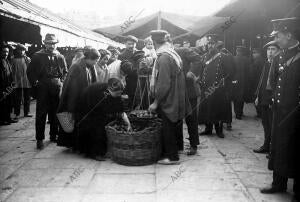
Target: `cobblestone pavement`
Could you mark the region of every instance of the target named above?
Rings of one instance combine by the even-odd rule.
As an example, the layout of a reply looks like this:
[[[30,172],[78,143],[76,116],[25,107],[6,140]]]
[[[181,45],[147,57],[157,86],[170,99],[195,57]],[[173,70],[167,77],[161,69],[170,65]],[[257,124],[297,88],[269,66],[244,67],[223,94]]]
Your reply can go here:
[[[208,201],[245,202],[251,201],[264,202],[283,202],[291,200],[291,181],[287,194],[263,195],[259,193],[259,188],[269,185],[271,181],[271,172],[267,170],[267,160],[265,155],[252,153],[252,149],[261,145],[263,141],[262,127],[258,119],[254,118],[254,107],[247,105],[245,111],[246,117],[242,120],[233,120],[233,131],[225,131],[225,139],[220,139],[214,135],[207,137],[200,137],[201,144],[197,155],[189,157],[184,154],[179,155],[182,161],[180,165],[165,166],[159,165],[153,165],[137,167],[130,167],[119,165],[109,160],[102,162],[95,161],[73,153],[69,150],[49,142],[49,136],[47,136],[45,149],[41,151],[35,150],[34,123],[34,118],[23,118],[16,124],[0,127],[0,201],[13,202],[147,202],[204,202]],[[188,147],[188,141],[184,144]]]

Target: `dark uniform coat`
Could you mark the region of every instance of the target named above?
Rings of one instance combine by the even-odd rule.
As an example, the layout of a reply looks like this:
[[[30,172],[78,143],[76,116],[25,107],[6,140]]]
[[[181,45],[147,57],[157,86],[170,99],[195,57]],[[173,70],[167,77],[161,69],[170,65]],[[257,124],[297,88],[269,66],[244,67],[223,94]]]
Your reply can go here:
[[[274,76],[277,81],[274,91],[273,119],[271,147],[271,153],[269,163],[269,168],[273,170],[278,175],[285,177],[295,177],[296,171],[299,172],[296,167],[299,160],[299,150],[300,112],[299,108],[300,100],[300,58],[296,59],[296,55],[300,53],[299,46],[291,49],[284,51],[278,56],[274,60],[272,68],[274,68]],[[289,66],[287,61],[291,61]]]
[[[237,83],[233,84],[232,96],[233,100],[242,101],[244,101],[244,94],[246,89],[247,77],[248,75],[246,74],[248,69],[249,69],[250,62],[248,58],[246,56],[238,55],[236,56],[234,56],[234,61],[236,69],[235,68],[235,73],[233,77],[233,81],[237,81]]]
[[[228,105],[229,99],[228,92],[229,84],[232,80],[232,67],[231,63],[229,59],[225,54],[216,52],[204,54],[204,60],[205,66],[202,74],[200,83],[201,89],[201,102],[198,115],[199,119],[199,123],[212,123],[221,121],[226,122],[228,121]]]

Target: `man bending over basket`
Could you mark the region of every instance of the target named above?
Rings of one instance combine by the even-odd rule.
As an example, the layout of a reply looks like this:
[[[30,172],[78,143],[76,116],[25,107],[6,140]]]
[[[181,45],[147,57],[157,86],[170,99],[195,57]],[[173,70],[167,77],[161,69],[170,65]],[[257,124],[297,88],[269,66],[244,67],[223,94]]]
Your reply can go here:
[[[107,138],[106,134],[105,127],[108,123],[119,117],[123,119],[127,126],[127,131],[131,130],[131,125],[128,118],[126,114],[123,110],[123,105],[121,99],[121,95],[124,89],[122,82],[118,79],[114,78],[108,79],[108,83],[95,83],[87,87],[82,94],[80,101],[80,110],[79,115],[76,119],[78,129],[79,151],[94,159],[101,161],[105,159],[104,157],[107,151]]]
[[[161,30],[154,30],[150,32],[158,56],[154,66],[150,83],[150,89],[154,96],[154,102],[149,107],[149,111],[154,111],[157,109],[162,119],[162,146],[164,158],[157,163],[166,165],[173,164],[179,164],[178,148],[179,149],[177,145],[182,145],[178,142],[176,136],[180,135],[181,126],[181,122],[185,116],[190,110],[190,106],[185,93],[185,79],[180,56],[176,53],[171,44],[167,42],[166,36],[168,32]]]

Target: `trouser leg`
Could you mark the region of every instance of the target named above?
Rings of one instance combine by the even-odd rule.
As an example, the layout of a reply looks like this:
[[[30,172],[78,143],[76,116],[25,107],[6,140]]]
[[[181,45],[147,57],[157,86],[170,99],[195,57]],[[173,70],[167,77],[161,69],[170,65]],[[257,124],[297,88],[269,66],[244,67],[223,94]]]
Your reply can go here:
[[[294,178],[293,190],[295,197],[297,200],[300,200],[300,191],[299,182],[299,178],[297,177]]]
[[[186,117],[186,122],[188,130],[189,138],[190,143],[191,147],[197,147],[197,145],[199,145],[198,129],[197,116],[197,108],[196,110],[197,104],[197,98],[193,98],[195,99],[189,99],[191,106],[193,110],[191,114]]]
[[[44,140],[45,138],[45,133],[44,135],[45,130],[46,118],[48,111],[50,98],[47,86],[46,84],[41,82],[38,87],[37,92],[36,111],[36,124],[35,122],[36,128],[36,139],[39,140]]]
[[[162,121],[162,143],[164,148],[165,154],[165,156],[171,160],[179,160],[178,152],[177,148],[176,139],[176,123],[171,122],[162,111],[161,115]]]
[[[27,115],[30,111],[30,88],[25,88],[23,89],[23,93],[24,97],[23,95],[24,101],[24,115]]]
[[[236,117],[242,117],[243,113],[244,102],[243,101],[235,100],[234,103],[234,110]]]
[[[288,178],[283,176],[281,176],[277,174],[274,171],[273,174],[273,179],[272,186],[274,187],[283,188],[281,189],[286,189],[287,187]]]
[[[51,138],[55,139],[58,133],[59,125],[58,120],[56,114],[59,103],[59,100],[60,86],[53,85],[49,86],[49,87],[51,91],[51,94],[49,98],[50,99],[48,115],[50,123],[50,138]]]
[[[268,149],[270,148],[271,134],[271,111],[269,107],[267,106],[261,106],[261,115],[262,123],[264,131],[264,138],[265,136],[264,143],[264,148]]]
[[[217,134],[219,134],[223,133],[223,122],[219,121],[220,122],[215,122],[214,125],[215,129]]]
[[[1,109],[0,117],[0,121],[2,122],[9,121],[10,119],[10,110],[11,112],[10,106],[11,108],[9,101],[9,99],[8,101],[6,97],[5,99],[1,100],[0,103],[0,111]]]
[[[210,132],[212,132],[213,128],[213,123],[206,123],[205,126],[205,131]]]
[[[184,150],[183,132],[183,121],[180,121],[175,124],[175,129],[176,143],[178,151],[180,151]]]
[[[17,117],[18,116],[20,115],[20,111],[22,100],[22,96],[23,98],[22,94],[23,94],[22,88],[17,88],[15,89],[14,104],[14,113]]]

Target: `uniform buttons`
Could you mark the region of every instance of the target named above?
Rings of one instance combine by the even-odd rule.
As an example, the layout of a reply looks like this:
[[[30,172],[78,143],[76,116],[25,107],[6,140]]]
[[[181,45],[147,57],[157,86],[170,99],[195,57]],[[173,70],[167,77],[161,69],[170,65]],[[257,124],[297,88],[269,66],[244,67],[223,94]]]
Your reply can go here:
[[[280,96],[280,93],[276,94],[279,96]]]
[[[281,78],[279,78],[279,81],[281,81]],[[300,87],[299,86],[299,88],[300,88]]]
[[[277,103],[280,103],[280,100],[277,100]]]
[[[281,88],[280,84],[278,87],[279,88]]]

